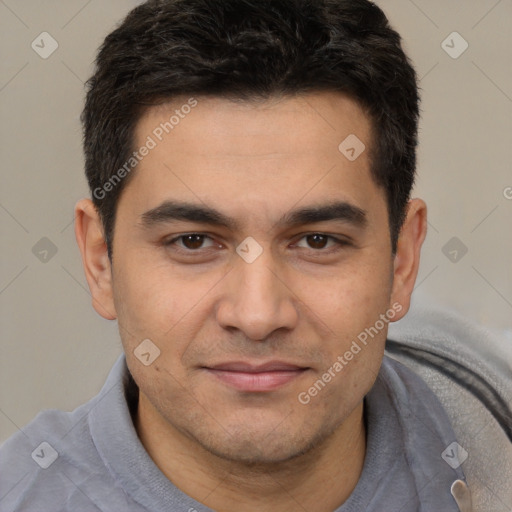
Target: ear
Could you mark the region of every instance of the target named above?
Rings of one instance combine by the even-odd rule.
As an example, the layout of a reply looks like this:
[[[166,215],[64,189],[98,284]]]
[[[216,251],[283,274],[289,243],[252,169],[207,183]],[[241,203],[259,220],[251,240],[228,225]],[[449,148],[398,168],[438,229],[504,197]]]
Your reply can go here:
[[[82,199],[75,205],[75,236],[81,253],[84,270],[91,294],[93,307],[101,316],[109,320],[115,319],[117,315],[115,310],[113,296],[111,264],[109,259],[102,224],[98,212],[90,199]]]
[[[402,310],[395,317],[393,321],[397,321],[405,315],[409,309],[411,296],[415,284],[420,262],[420,251],[426,235],[427,229],[427,208],[425,202],[420,199],[412,199],[408,205],[407,216],[400,232],[394,262],[394,277],[391,298],[391,304],[397,303],[402,305]]]

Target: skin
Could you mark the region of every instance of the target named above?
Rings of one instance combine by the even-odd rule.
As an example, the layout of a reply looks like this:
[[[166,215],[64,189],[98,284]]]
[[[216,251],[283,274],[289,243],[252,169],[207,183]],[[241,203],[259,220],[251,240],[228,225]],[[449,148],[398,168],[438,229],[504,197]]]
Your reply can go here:
[[[391,248],[385,193],[370,176],[368,150],[372,146],[370,121],[358,104],[341,94],[323,92],[256,103],[235,103],[221,98],[197,98],[199,104],[141,161],[119,199],[111,263],[108,258],[100,219],[90,199],[81,200],[76,207],[76,235],[96,311],[106,319],[117,319],[129,369],[140,389],[136,427],[142,443],[161,471],[181,490],[217,511],[331,511],[347,500],[361,474],[366,450],[363,399],[375,381],[383,356],[387,325],[305,406],[297,396],[311,387],[364,330],[375,323],[395,303],[402,307],[393,320],[399,320],[407,311],[418,269],[420,250],[426,231],[426,205],[419,199],[411,200],[395,256]],[[229,385],[204,368],[228,361],[250,361],[257,365],[274,359],[307,368],[285,384],[271,391],[244,392]],[[170,199],[215,209],[238,224],[229,228],[186,219],[145,224],[142,215]],[[282,220],[295,209],[324,205],[339,201],[348,203],[366,212],[364,226],[343,218],[289,225]],[[136,127],[136,148],[187,99],[149,109]],[[339,143],[354,133],[368,148],[352,163],[338,149]],[[142,365],[133,351],[147,337],[162,351],[150,366]],[[254,237],[264,252],[249,264],[235,250],[248,237]],[[190,233],[206,234],[206,238],[179,239],[167,246],[165,242]],[[317,232],[347,242],[341,245],[326,237],[309,237]]]

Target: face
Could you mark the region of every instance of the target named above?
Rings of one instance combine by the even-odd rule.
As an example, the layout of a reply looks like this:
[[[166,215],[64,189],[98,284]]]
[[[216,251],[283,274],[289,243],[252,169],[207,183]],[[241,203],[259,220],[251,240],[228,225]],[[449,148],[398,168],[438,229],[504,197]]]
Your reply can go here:
[[[321,93],[254,104],[236,103],[217,98],[198,98],[194,108],[180,110],[180,102],[149,109],[136,128],[136,148],[155,142],[137,166],[118,203],[113,246],[112,277],[100,301],[111,302],[112,317],[117,317],[129,368],[140,389],[140,402],[171,431],[178,432],[200,447],[226,459],[256,462],[285,461],[316,446],[352,416],[375,380],[382,358],[388,322],[401,316],[406,304],[392,305],[398,295],[393,289],[397,263],[392,256],[385,192],[375,184],[369,172],[370,123],[356,103],[340,94]],[[338,145],[353,133],[367,148],[354,160],[360,146],[342,153]],[[178,109],[182,114],[168,134],[160,128]]]

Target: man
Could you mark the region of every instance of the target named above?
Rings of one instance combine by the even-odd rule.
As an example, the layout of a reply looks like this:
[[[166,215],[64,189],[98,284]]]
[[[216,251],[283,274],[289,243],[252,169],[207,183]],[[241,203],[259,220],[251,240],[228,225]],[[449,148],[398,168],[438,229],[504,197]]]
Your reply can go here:
[[[2,447],[0,510],[217,511],[469,511],[469,494],[461,464],[448,464],[441,454],[457,440],[444,407],[420,377],[384,354],[388,325],[407,314],[426,230],[425,202],[409,198],[414,179],[419,97],[414,72],[382,10],[367,0],[151,0],[136,8],[103,42],[90,83],[83,115],[86,170],[92,196],[77,203],[75,230],[96,312],[108,319],[117,319],[124,351],[99,395],[72,413],[44,412]]]

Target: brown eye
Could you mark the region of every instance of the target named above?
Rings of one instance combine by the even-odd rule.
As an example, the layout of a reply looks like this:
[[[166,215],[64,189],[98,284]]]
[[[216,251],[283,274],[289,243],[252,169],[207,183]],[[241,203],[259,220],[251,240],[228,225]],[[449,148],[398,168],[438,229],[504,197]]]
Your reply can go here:
[[[182,243],[185,248],[193,250],[194,249],[200,249],[202,246],[206,237],[200,234],[190,234],[188,235],[184,235],[181,237]]]
[[[326,247],[328,243],[330,237],[325,235],[319,234],[313,234],[307,236],[306,239],[309,246],[310,247],[314,249],[322,249]]]

